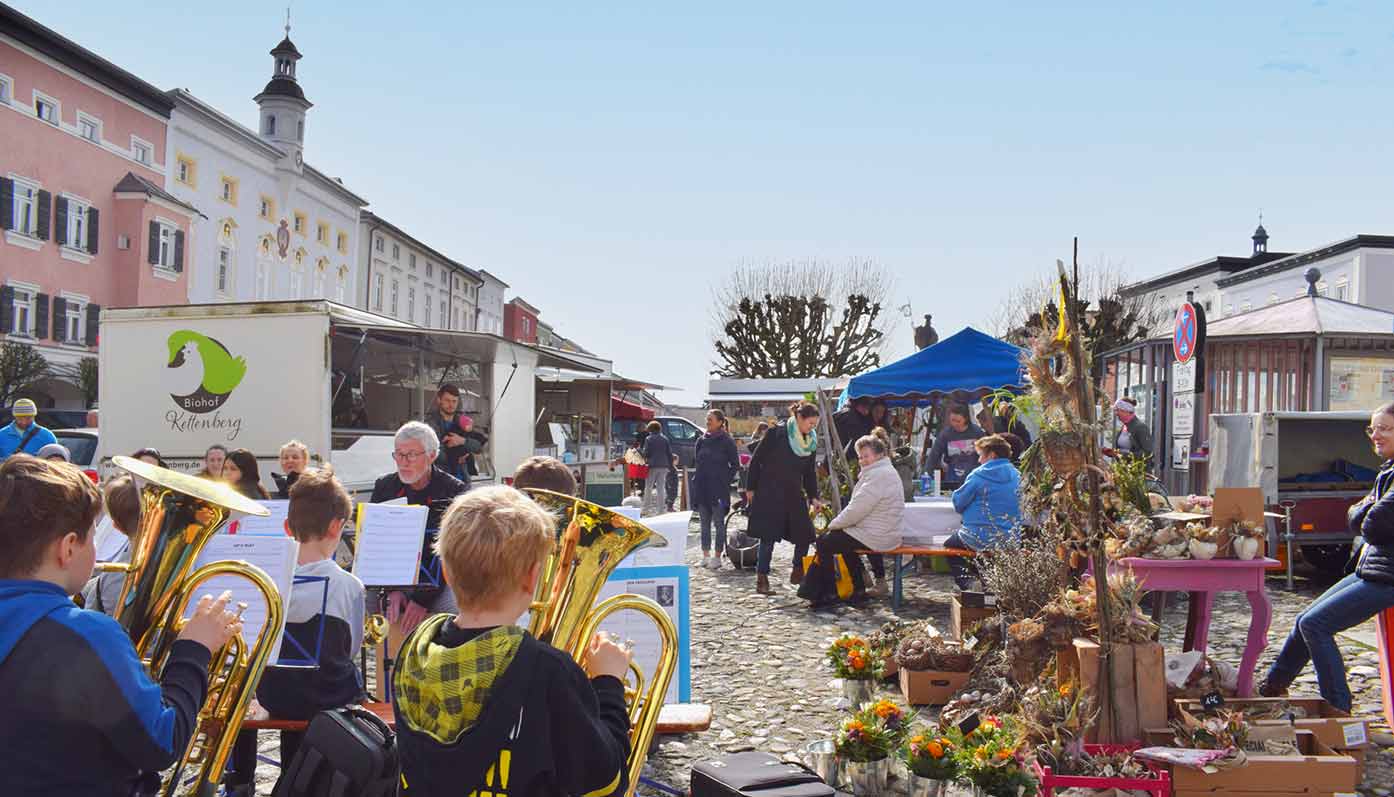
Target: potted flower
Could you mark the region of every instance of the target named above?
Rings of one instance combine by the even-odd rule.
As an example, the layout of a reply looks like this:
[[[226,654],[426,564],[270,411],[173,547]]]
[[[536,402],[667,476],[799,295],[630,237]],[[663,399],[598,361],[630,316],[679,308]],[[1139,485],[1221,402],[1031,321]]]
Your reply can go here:
[[[827,651],[826,656],[835,673],[843,682],[844,695],[855,707],[871,699],[874,688],[874,681],[879,677],[882,665],[863,638],[850,634],[843,634],[834,641]]]
[[[1235,558],[1242,560],[1251,560],[1258,556],[1263,549],[1266,536],[1266,531],[1263,526],[1247,521],[1241,521],[1234,524],[1229,531],[1232,537],[1231,548]]]
[[[885,790],[889,772],[890,755],[897,745],[897,733],[890,729],[874,709],[874,705],[869,705],[841,722],[835,741],[839,761],[843,763],[846,777],[856,795],[875,795]]]
[[[1022,734],[1014,722],[989,716],[966,736],[958,754],[961,778],[973,787],[975,797],[1033,797],[1037,791],[1037,783],[1025,766],[1021,750]]]
[[[926,731],[911,736],[902,750],[902,757],[909,773],[908,784],[909,797],[943,797],[949,784],[957,778],[958,772],[957,745],[949,735],[941,735]]]

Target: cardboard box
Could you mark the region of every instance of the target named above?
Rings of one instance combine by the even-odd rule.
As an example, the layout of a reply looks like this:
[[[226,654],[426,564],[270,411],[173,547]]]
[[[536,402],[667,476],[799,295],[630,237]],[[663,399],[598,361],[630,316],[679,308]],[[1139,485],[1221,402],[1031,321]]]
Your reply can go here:
[[[1320,743],[1340,754],[1351,756],[1356,762],[1358,775],[1362,781],[1366,751],[1371,747],[1367,720],[1352,717],[1346,712],[1337,709],[1321,698],[1239,698],[1226,700],[1225,707],[1238,710],[1261,710],[1265,707],[1286,705],[1302,711],[1307,716],[1290,721],[1283,718],[1250,720],[1253,725],[1291,725],[1300,730],[1310,731]],[[1198,700],[1176,699],[1174,706],[1197,716],[1203,713]]]
[[[1296,731],[1300,756],[1273,756],[1249,754],[1245,765],[1213,774],[1209,774],[1183,767],[1172,767],[1172,779],[1175,797],[1218,797],[1224,795],[1302,795],[1310,797],[1356,792],[1358,784],[1356,763],[1351,757],[1338,754],[1318,741],[1310,731]],[[1171,731],[1164,731],[1167,745],[1171,743]]]
[[[964,606],[960,601],[959,597],[955,596],[952,601],[950,623],[950,639],[959,641],[963,641],[965,631],[973,626],[990,618],[998,617],[998,609],[994,606],[990,607],[972,608]]]
[[[1086,737],[1087,742],[1126,744],[1143,738],[1144,729],[1164,726],[1167,722],[1167,704],[1164,649],[1160,643],[1113,644],[1111,657],[1112,685],[1111,701],[1116,708],[1114,715],[1102,711],[1097,724]],[[1099,644],[1092,639],[1078,638],[1073,641],[1077,666],[1061,671],[1077,676],[1082,688],[1096,695],[1101,681]]]
[[[980,609],[981,608],[994,608],[997,604],[997,600],[996,596],[990,593],[969,590],[965,590],[958,593],[957,599],[964,608]]]
[[[970,676],[968,672],[916,671],[901,669],[898,674],[901,691],[906,703],[913,706],[924,705],[945,705],[967,685]]]

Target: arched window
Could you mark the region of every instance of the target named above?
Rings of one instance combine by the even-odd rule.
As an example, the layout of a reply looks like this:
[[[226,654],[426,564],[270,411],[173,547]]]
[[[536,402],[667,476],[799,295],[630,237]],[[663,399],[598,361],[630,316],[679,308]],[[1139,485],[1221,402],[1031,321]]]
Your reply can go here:
[[[275,136],[276,132],[276,118],[274,114],[269,114],[265,116],[263,126],[263,135]]]

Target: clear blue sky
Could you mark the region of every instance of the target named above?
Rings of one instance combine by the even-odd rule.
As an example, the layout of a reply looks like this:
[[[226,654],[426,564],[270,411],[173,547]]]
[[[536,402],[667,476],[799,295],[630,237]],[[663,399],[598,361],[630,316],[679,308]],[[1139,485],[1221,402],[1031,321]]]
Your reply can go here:
[[[314,106],[307,125],[307,160],[372,200],[372,208],[455,258],[499,274],[562,333],[613,359],[620,373],[689,389],[669,399],[701,400],[712,356],[708,309],[711,287],[740,260],[865,256],[887,265],[898,278],[897,300],[934,315],[941,335],[987,321],[1010,286],[1051,268],[1078,234],[1084,262],[1104,257],[1143,277],[1217,254],[1245,254],[1260,206],[1275,250],[1301,250],[1357,233],[1392,233],[1394,5],[1378,2],[1166,2],[1143,10],[1116,3],[374,3],[313,1],[294,4],[292,37],[305,56],[298,75]],[[257,1],[218,6],[151,0],[139,4],[19,1],[17,7],[160,87],[186,87],[237,119],[255,123],[254,96],[271,73],[269,50],[280,38],[284,5]],[[901,323],[892,355],[909,352],[909,327]]]

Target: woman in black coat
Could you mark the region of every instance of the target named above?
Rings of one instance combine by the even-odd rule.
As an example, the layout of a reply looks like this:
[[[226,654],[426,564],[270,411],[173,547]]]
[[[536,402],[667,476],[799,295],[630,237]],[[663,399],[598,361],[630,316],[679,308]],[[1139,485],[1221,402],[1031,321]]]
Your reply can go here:
[[[696,443],[694,456],[695,470],[691,484],[692,506],[699,512],[704,568],[719,569],[722,556],[726,546],[726,517],[730,508],[731,482],[741,466],[736,445],[727,428],[727,418],[721,410],[711,409],[706,416],[707,431]],[[712,555],[712,529],[715,524],[715,555]]]
[[[768,580],[774,546],[782,538],[795,544],[795,553],[791,582],[798,583],[802,577],[802,561],[814,539],[815,533],[809,514],[810,504],[821,509],[816,472],[817,426],[820,413],[816,406],[808,402],[791,405],[789,419],[770,428],[757,448],[750,463],[747,496],[748,502],[749,534],[761,540],[757,564],[757,592],[768,595],[772,592]]]

